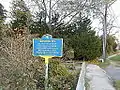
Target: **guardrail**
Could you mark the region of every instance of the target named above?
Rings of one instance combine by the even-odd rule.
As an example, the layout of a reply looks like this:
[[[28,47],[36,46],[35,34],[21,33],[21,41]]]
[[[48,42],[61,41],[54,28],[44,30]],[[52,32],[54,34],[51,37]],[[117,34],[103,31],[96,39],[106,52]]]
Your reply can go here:
[[[82,68],[81,66],[82,69],[81,69],[78,81],[77,85],[76,90],[85,90],[85,78],[86,66],[84,61],[82,64]]]

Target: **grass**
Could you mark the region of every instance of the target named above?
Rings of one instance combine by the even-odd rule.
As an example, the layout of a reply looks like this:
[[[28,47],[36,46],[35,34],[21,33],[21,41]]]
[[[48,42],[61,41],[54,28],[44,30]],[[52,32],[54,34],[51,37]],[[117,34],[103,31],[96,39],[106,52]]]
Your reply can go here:
[[[102,68],[105,68],[110,65],[110,61],[108,60],[106,60],[106,61],[102,63],[101,61],[98,65],[99,66]]]
[[[116,56],[110,58],[110,60],[115,61],[120,61],[120,55],[116,55]]]
[[[118,55],[117,55],[113,57],[109,58],[112,64],[116,66],[119,66],[120,68],[120,54]]]
[[[70,61],[66,61],[68,62],[63,62],[63,63],[65,66],[74,77],[73,86],[73,88],[72,86],[70,90],[75,90],[76,88],[79,77],[80,72],[81,68],[77,68],[82,66],[81,65],[79,62]],[[67,90],[68,90],[68,89],[67,88]]]
[[[120,90],[120,80],[116,80],[114,84],[114,87],[117,89],[115,90]]]

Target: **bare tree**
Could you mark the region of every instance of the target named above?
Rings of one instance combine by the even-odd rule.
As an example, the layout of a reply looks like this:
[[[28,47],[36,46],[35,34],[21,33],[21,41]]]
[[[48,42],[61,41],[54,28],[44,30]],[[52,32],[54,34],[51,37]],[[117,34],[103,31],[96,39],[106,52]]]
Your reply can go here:
[[[53,23],[52,23],[55,16],[57,17],[57,24],[55,29],[60,27],[62,22],[63,23],[66,25],[72,22],[75,17],[79,15],[81,15],[81,19],[83,15],[84,16],[87,16],[92,15],[96,10],[97,12],[97,9],[101,8],[103,3],[104,3],[104,0],[99,0],[101,1],[95,0],[34,0],[30,3],[33,3],[30,5],[34,4],[34,7],[37,7],[36,11],[41,12],[42,12],[42,14],[44,18],[44,20],[43,18],[44,22],[48,23],[49,28],[51,27]]]

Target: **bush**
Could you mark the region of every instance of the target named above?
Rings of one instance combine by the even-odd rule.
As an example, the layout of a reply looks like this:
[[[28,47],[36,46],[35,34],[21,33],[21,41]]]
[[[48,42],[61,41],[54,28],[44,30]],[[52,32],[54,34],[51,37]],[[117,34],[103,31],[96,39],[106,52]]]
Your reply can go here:
[[[53,90],[71,90],[74,86],[75,83],[74,82],[76,78],[76,74],[74,74],[70,73],[68,69],[59,61],[50,61],[49,70],[49,83],[52,89]]]

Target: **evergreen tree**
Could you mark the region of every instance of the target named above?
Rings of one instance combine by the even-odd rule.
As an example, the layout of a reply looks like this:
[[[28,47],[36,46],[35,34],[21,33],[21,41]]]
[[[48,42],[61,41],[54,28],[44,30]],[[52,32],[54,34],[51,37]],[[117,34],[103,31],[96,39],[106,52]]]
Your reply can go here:
[[[74,22],[68,26],[64,29],[62,30],[64,31],[59,31],[59,35],[60,33],[61,35],[64,39],[65,43],[65,47],[67,45],[68,48],[69,46],[69,49],[72,48],[74,49],[75,58],[83,60],[83,59],[88,60],[95,59],[95,58],[100,56],[101,54],[101,47],[102,47],[100,38],[99,37],[95,35],[95,31],[93,29],[92,31],[91,24],[91,20],[85,17],[85,18],[79,20],[79,19],[75,22]]]
[[[112,53],[116,51],[117,43],[115,41],[115,37],[111,35],[108,35],[107,38],[107,52],[108,54]]]
[[[4,26],[4,22],[6,17],[6,10],[5,10],[3,5],[0,3],[0,40],[2,37],[2,31],[3,33],[2,27]]]
[[[5,14],[6,10],[5,10],[3,5],[0,3],[0,23],[2,23],[6,17]]]
[[[87,18],[82,19],[84,20],[79,20],[74,24],[76,24],[76,28],[75,29],[74,34],[71,38],[71,44],[75,52],[75,56],[76,58],[88,60],[95,59],[95,58],[100,56],[101,54],[101,44],[100,39],[99,37],[95,35],[95,31],[92,30],[90,24],[91,26],[91,20]]]
[[[19,28],[23,26],[28,26],[28,25],[30,22],[31,15],[30,12],[25,3],[23,0],[13,0],[12,5],[12,9],[11,7],[12,10],[12,14],[11,12],[12,17],[11,26],[12,29]]]
[[[56,36],[54,35],[56,31],[62,29],[60,28],[64,26],[59,27],[57,30],[53,30],[57,27],[59,17],[59,13],[55,13],[52,15],[51,24],[51,28],[50,30],[49,25],[46,21],[46,16],[44,11],[40,11],[42,12],[38,12],[36,13],[36,17],[35,21],[33,21],[29,28],[32,35],[33,34],[38,34],[39,32],[40,36],[40,37],[45,34],[48,33],[49,34],[53,34],[51,35]]]

